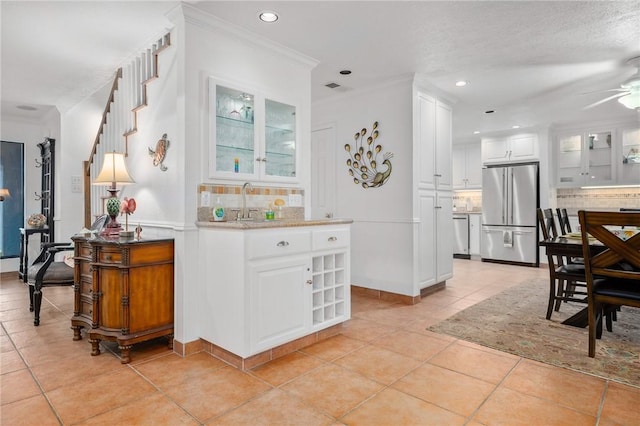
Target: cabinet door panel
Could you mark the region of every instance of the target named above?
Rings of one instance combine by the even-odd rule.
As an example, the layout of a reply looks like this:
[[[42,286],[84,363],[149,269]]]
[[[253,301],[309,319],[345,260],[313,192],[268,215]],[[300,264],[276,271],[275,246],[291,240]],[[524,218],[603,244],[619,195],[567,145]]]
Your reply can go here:
[[[217,173],[222,173],[250,175],[254,174],[255,162],[255,151],[257,143],[254,121],[254,95],[249,92],[216,84],[210,80],[211,114],[211,135],[214,140],[211,141],[212,156],[211,160]]]
[[[266,99],[265,102],[265,172],[267,176],[290,177],[295,177],[296,173],[296,110],[295,106],[290,105]]]
[[[420,166],[420,186],[435,187],[435,161],[433,156],[436,138],[435,101],[431,98],[423,96],[418,96],[418,110],[419,132]]]
[[[312,286],[306,282],[311,279],[309,259],[307,256],[299,256],[276,262],[269,260],[262,262],[253,262],[251,268],[251,285],[250,322],[252,330],[250,339],[253,353],[269,348],[304,335],[310,326],[311,315],[310,296]]]
[[[467,145],[466,156],[466,176],[467,180],[466,182],[467,188],[475,188],[477,189],[482,187],[482,173],[481,150],[481,145],[478,143],[474,144]]]
[[[99,308],[99,323],[102,328],[107,329],[122,329],[121,315],[122,307],[122,290],[120,274],[120,270],[115,268],[101,267],[98,274]]]
[[[437,190],[448,190],[452,189],[451,152],[452,146],[452,111],[449,106],[438,101],[436,104],[436,130],[435,163]]]

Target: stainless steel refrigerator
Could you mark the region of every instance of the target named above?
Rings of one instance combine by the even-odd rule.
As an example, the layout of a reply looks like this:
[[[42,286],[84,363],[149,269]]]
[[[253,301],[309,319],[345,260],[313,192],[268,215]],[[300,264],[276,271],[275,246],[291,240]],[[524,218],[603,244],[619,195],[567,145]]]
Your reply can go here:
[[[539,266],[538,234],[537,215],[536,210],[539,206],[539,172],[537,163],[489,166],[482,170],[482,232],[481,255],[482,260],[526,265],[531,266]]]

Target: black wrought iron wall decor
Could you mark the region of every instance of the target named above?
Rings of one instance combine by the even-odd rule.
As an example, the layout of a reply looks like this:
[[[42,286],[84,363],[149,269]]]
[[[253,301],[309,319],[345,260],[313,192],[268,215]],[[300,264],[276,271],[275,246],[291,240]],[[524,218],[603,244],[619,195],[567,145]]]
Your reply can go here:
[[[355,133],[353,146],[350,144],[345,144],[345,151],[349,154],[349,158],[346,163],[349,168],[348,171],[353,178],[355,184],[360,184],[364,188],[374,188],[379,187],[385,184],[389,178],[392,170],[392,166],[390,160],[393,156],[393,153],[387,152],[382,155],[383,158],[382,165],[378,165],[378,155],[382,150],[382,145],[376,142],[380,135],[378,122],[373,122],[372,133],[366,139],[366,147],[365,144],[365,137],[369,131],[365,128],[360,131]],[[378,166],[386,166],[385,171],[379,171]]]

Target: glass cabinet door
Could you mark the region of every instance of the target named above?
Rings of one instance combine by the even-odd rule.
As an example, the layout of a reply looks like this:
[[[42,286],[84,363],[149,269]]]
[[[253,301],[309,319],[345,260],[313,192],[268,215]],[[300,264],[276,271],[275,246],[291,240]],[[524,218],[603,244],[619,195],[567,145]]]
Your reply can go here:
[[[585,178],[585,185],[598,185],[611,183],[613,179],[612,142],[612,132],[608,131],[604,132],[594,132],[586,134],[584,152],[586,157]]]
[[[622,156],[619,175],[621,183],[628,184],[634,184],[636,185],[640,183],[640,128],[622,129]]]
[[[561,137],[557,140],[559,145],[557,170],[558,176],[558,184],[561,186],[573,186],[581,183],[583,175],[582,158],[582,148],[583,144],[581,135],[571,135]]]
[[[215,115],[215,166],[217,172],[225,172],[247,174],[253,174],[255,167],[255,157],[256,135],[254,123],[254,95],[249,93],[222,86],[216,84],[215,91],[216,110]]]
[[[267,99],[265,99],[265,154],[263,158],[265,165],[265,173],[268,176],[287,177],[295,177],[296,173],[296,107]]]
[[[598,185],[610,184],[614,181],[613,165],[612,132],[608,131],[559,136],[558,141],[557,177],[558,185],[562,187],[572,187]]]

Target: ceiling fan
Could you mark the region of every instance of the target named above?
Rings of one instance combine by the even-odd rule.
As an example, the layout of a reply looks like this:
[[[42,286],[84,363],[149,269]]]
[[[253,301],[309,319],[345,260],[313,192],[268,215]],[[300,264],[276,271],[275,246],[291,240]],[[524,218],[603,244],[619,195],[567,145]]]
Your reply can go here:
[[[640,55],[627,60],[627,64],[637,67],[636,73],[628,79],[620,84],[620,88],[614,89],[604,90],[604,92],[617,92],[617,93],[589,105],[583,109],[588,109],[617,98],[619,103],[630,109],[634,109],[640,111]]]

